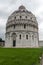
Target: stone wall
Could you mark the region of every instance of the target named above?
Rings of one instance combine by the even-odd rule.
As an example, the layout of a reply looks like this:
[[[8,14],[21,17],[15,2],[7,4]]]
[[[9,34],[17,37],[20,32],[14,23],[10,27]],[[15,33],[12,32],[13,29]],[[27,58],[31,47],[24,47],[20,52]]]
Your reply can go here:
[[[43,47],[43,41],[39,41],[39,47]]]

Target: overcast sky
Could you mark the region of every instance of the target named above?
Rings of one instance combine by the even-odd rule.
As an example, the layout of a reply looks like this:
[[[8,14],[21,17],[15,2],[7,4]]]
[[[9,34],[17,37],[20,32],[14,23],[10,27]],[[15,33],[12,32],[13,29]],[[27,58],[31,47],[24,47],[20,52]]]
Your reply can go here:
[[[38,28],[39,26],[39,32],[38,30],[39,34],[39,39],[42,40],[43,40],[43,0],[0,0],[0,37],[4,39],[5,39],[5,34],[6,30],[5,29],[7,20],[9,15],[16,10],[17,10],[20,5],[24,5],[26,8],[27,9],[33,13],[36,17],[39,25]]]

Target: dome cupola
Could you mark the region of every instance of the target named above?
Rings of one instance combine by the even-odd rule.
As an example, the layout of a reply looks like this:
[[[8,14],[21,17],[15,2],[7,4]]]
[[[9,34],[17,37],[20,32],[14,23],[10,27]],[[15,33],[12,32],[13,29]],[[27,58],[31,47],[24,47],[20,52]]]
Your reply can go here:
[[[22,4],[19,8],[19,10],[25,10],[26,9]]]

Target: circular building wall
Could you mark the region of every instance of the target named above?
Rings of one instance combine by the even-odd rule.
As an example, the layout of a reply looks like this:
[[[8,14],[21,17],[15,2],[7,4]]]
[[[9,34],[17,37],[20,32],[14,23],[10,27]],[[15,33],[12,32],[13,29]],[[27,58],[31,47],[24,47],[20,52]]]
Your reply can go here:
[[[6,40],[5,47],[38,47],[38,43],[39,39],[38,34],[38,25],[35,15],[34,15],[29,11],[22,5],[21,5],[18,10],[13,12],[9,17],[6,25],[6,36],[5,34]]]

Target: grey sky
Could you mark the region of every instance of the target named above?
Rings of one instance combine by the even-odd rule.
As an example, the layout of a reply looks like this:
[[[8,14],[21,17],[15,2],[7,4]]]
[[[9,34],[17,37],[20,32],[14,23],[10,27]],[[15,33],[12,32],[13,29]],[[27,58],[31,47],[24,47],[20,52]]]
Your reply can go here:
[[[1,36],[4,40],[5,38],[5,29],[7,20],[9,15],[17,9],[19,9],[17,8],[21,5],[24,5],[26,8],[27,9],[33,13],[36,17],[39,25],[39,36],[40,40],[43,40],[43,0],[0,0],[0,38]]]

